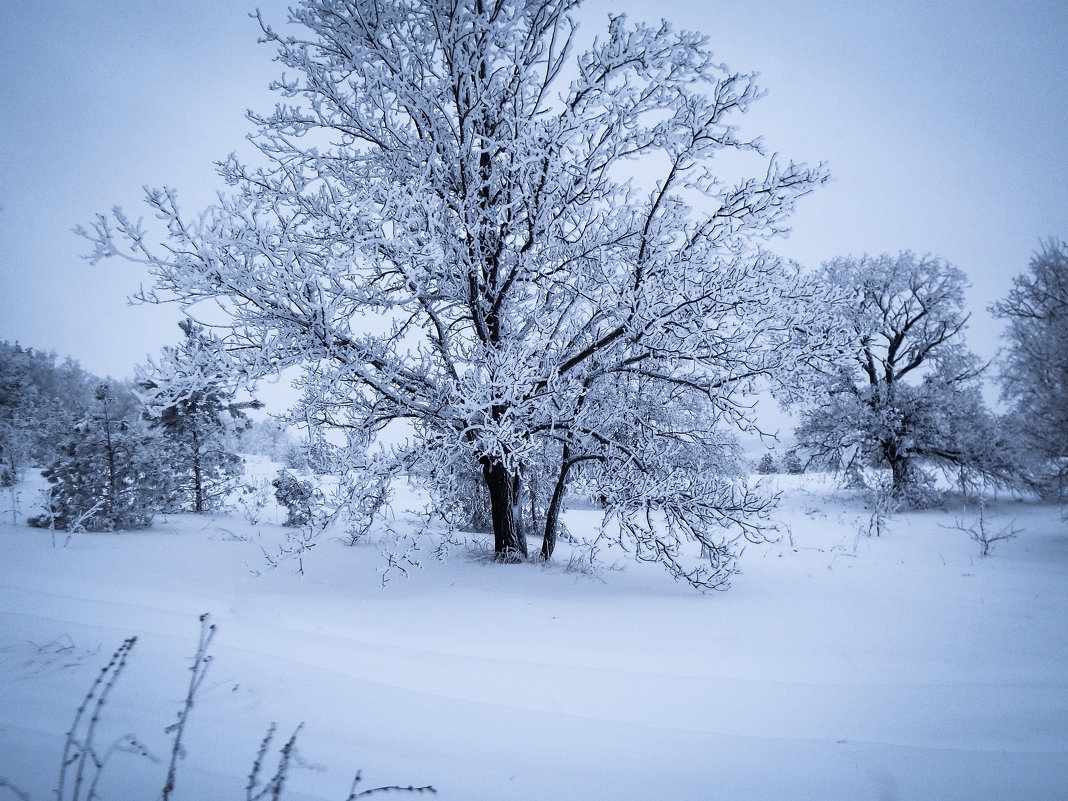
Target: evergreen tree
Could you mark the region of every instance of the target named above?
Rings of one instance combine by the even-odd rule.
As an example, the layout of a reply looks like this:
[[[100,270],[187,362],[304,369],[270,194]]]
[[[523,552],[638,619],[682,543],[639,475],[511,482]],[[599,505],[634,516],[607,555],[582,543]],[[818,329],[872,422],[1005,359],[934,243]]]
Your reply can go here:
[[[804,465],[800,457],[796,448],[792,448],[786,451],[783,461],[783,466],[787,473],[795,475],[800,474],[804,472]]]
[[[316,493],[311,482],[299,479],[286,470],[280,470],[272,482],[278,503],[286,509],[287,515],[283,525],[289,527],[299,527],[309,524],[312,519]]]
[[[104,382],[94,392],[94,404],[88,416],[69,433],[55,462],[42,473],[51,484],[46,512],[29,520],[30,525],[68,530],[111,531],[144,528],[150,526],[158,499],[153,463],[143,435],[138,431],[134,421],[119,416],[120,399],[110,384]]]
[[[34,425],[37,421],[35,411],[38,407],[37,391],[30,380],[25,352],[17,344],[13,347],[4,342],[0,348],[0,486],[11,486],[19,480],[32,452]]]
[[[180,323],[185,338],[177,348],[166,348],[160,364],[154,366],[154,376],[140,382],[145,391],[146,417],[150,426],[159,436],[161,471],[167,508],[180,511],[205,512],[217,507],[244,471],[244,461],[227,447],[234,429],[246,426],[249,422],[244,410],[261,406],[257,401],[235,402],[233,390],[224,385],[222,373],[205,353],[203,328],[186,319]]]
[[[765,453],[756,467],[758,473],[766,475],[773,474],[779,471],[771,453]]]
[[[55,355],[24,348],[17,343],[0,342],[0,486],[7,486],[19,481],[28,465],[50,463],[56,456],[56,442],[61,441],[76,422],[84,417],[92,401],[94,379],[69,358],[57,366]]]

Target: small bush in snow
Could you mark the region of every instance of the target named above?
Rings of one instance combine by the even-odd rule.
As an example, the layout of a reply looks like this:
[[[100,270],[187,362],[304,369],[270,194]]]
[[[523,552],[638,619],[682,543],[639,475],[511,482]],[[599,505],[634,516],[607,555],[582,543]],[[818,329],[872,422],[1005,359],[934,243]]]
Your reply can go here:
[[[311,482],[298,479],[292,474],[285,470],[281,470],[272,482],[278,503],[286,509],[288,515],[283,525],[291,527],[300,527],[310,523],[313,515],[313,503],[315,492]]]
[[[985,503],[981,497],[978,504],[978,511],[975,521],[969,525],[965,525],[963,516],[957,519],[953,528],[967,533],[970,539],[978,544],[981,558],[988,556],[994,544],[998,542],[1013,539],[1021,532],[1012,523],[995,531],[988,526],[985,515]]]
[[[783,461],[783,466],[786,472],[793,475],[803,474],[804,470],[804,465],[800,457],[796,448],[792,448],[786,451]]]
[[[773,474],[778,472],[778,468],[771,453],[765,453],[758,464],[756,469],[758,473],[766,475]]]
[[[251,525],[257,525],[260,521],[270,499],[270,488],[275,484],[262,477],[244,483],[238,488],[234,504],[244,519]]]

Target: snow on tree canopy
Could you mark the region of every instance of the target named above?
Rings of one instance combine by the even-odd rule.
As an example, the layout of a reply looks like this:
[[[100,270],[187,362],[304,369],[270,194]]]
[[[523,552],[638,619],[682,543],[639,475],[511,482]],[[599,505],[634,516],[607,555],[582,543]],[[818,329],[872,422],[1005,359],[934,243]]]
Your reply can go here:
[[[760,95],[752,74],[732,72],[715,59],[703,34],[634,24],[617,15],[589,48],[574,54],[577,3],[566,0],[341,2],[308,0],[290,12],[304,34],[284,37],[260,21],[286,72],[273,86],[282,99],[271,113],[250,115],[260,159],[250,164],[229,156],[218,168],[230,191],[199,217],[185,217],[171,189],[148,191],[148,203],[168,227],[165,246],[153,249],[145,232],[119,209],[82,232],[94,245],[92,260],[118,255],[147,261],[158,281],[144,301],[178,300],[192,315],[219,306],[227,317],[211,320],[220,350],[250,380],[295,364],[304,367],[305,417],[346,432],[353,498],[397,473],[419,469],[443,503],[455,501],[456,475],[475,472],[488,499],[497,559],[509,562],[529,555],[517,502],[527,486],[549,487],[526,521],[542,530],[541,556],[551,558],[564,490],[576,480],[604,503],[621,541],[698,587],[725,587],[734,568],[730,540],[758,536],[771,499],[755,494],[732,475],[733,431],[752,428],[743,394],[765,379],[789,395],[799,370],[836,353],[825,304],[813,284],[761,247],[762,239],[783,232],[796,200],[827,179],[826,170],[765,157],[760,141],[741,137],[735,121]],[[411,422],[416,435],[408,445],[369,460],[366,444],[396,419]],[[756,177],[720,181],[710,167],[714,155],[737,152],[756,165]]]

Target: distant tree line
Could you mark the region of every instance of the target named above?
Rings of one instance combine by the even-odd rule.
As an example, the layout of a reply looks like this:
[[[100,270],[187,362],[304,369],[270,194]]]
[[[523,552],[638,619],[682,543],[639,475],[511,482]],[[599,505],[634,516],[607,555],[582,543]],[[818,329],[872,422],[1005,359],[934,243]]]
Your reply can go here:
[[[1068,261],[1062,241],[1050,240],[1032,258],[1028,271],[1015,277],[1010,295],[990,308],[1008,323],[998,376],[1007,413],[996,415],[982,401],[982,378],[988,368],[965,348],[964,273],[941,259],[905,254],[839,258],[825,265],[818,275],[853,342],[841,360],[815,374],[807,393],[794,399],[801,412],[796,445],[779,458],[768,452],[755,467],[757,473],[800,473],[810,464],[836,469],[852,483],[863,483],[862,468],[883,468],[889,480],[880,490],[909,505],[931,502],[932,468],[949,473],[966,488],[979,484],[1030,489],[1044,497],[1063,501],[1068,479]],[[284,423],[270,420],[254,425],[245,412],[259,402],[236,400],[230,377],[201,327],[185,320],[180,342],[143,370],[138,381],[101,380],[85,371],[74,360],[0,341],[0,487],[20,482],[31,465],[41,468],[51,485],[44,511],[29,520],[33,525],[61,529],[116,530],[147,527],[156,512],[205,512],[218,510],[245,470],[239,451],[264,453],[293,470],[334,474],[346,470],[321,426],[308,416],[303,443],[293,441]],[[523,504],[516,512],[529,531],[552,509],[553,477],[548,471],[530,471],[524,478]],[[460,527],[491,528],[489,504],[475,475],[448,479],[466,487],[466,501],[443,509]],[[290,511],[286,524],[305,525],[313,515],[313,487],[284,472],[273,482],[279,501]],[[411,463],[413,474],[429,469],[423,463]]]

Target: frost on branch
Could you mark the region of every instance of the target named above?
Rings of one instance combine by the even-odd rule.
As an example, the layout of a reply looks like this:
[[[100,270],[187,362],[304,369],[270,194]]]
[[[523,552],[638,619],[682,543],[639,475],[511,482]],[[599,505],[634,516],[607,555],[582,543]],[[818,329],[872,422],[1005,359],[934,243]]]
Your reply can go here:
[[[827,314],[809,282],[764,249],[760,240],[783,231],[796,200],[827,178],[824,170],[765,157],[760,141],[743,137],[735,121],[761,95],[752,75],[732,72],[716,61],[702,34],[630,23],[618,15],[588,49],[576,53],[573,0],[339,2],[307,0],[290,13],[304,34],[285,38],[260,21],[287,74],[274,84],[281,100],[271,113],[249,115],[260,157],[250,164],[231,156],[218,167],[230,191],[193,221],[182,215],[170,190],[150,191],[147,200],[169,235],[157,250],[121,212],[83,233],[94,243],[93,259],[120,254],[148,262],[158,282],[144,297],[211,311],[218,340],[243,373],[253,377],[294,365],[304,368],[305,395],[319,423],[346,432],[354,467],[366,460],[362,445],[397,420],[412,426],[416,440],[381,476],[412,470],[430,479],[443,508],[456,504],[457,474],[474,478],[487,500],[495,554],[502,562],[528,557],[527,534],[541,533],[541,556],[551,557],[566,491],[576,481],[605,483],[629,546],[700,586],[719,573],[726,541],[758,532],[764,501],[755,501],[719,458],[734,431],[752,428],[744,395],[764,381],[790,395],[798,372],[835,355]],[[756,177],[728,178],[711,171],[713,155],[734,150]],[[637,508],[655,509],[671,533],[666,540],[634,522]],[[683,568],[679,541],[705,550],[704,569]],[[700,455],[664,467],[680,450]],[[630,489],[616,488],[609,476],[628,476]],[[649,426],[651,403],[664,421]]]

